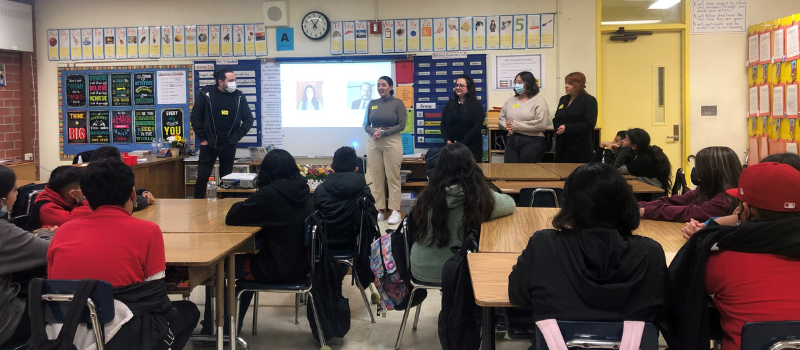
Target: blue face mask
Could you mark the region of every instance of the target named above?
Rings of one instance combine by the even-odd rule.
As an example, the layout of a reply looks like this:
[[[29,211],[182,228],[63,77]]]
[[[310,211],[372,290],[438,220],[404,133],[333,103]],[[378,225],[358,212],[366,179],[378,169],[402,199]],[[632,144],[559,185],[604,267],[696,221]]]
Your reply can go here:
[[[0,217],[6,218],[9,214],[9,212],[6,205],[4,204],[3,204],[1,209],[0,207]]]
[[[521,94],[525,91],[524,86],[523,84],[515,84],[514,86],[514,90],[517,94]]]

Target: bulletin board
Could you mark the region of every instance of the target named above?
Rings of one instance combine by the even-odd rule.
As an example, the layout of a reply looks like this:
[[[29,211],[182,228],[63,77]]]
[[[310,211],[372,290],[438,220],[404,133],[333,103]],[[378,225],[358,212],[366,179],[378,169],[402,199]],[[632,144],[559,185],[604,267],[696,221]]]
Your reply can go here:
[[[443,108],[453,96],[455,83],[459,75],[466,74],[474,79],[478,99],[486,112],[487,94],[486,54],[471,54],[465,58],[445,59],[437,59],[432,56],[415,56],[414,61],[414,89],[415,115],[414,120],[415,148],[439,148],[444,146],[445,141],[441,135],[441,121]],[[485,124],[481,134],[486,135]]]
[[[170,135],[177,134],[192,140],[194,136],[189,123],[189,107],[193,102],[193,77],[191,65],[152,65],[147,66],[81,67],[64,67],[58,69],[59,109],[60,121],[59,125],[60,159],[71,159],[79,153],[107,145],[115,146],[121,151],[151,150],[153,139],[164,140]]]

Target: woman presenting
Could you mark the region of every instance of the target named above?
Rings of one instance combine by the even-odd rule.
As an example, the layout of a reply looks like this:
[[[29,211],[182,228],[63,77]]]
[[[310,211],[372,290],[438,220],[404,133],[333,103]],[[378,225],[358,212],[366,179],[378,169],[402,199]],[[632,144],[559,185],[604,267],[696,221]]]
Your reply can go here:
[[[376,207],[379,211],[378,220],[385,220],[387,206],[385,188],[388,179],[389,198],[388,207],[392,212],[388,219],[388,224],[397,224],[401,221],[400,212],[400,168],[402,160],[402,144],[400,132],[405,129],[406,121],[406,108],[402,101],[393,97],[393,80],[389,77],[383,76],[378,79],[377,88],[380,98],[369,102],[364,122],[365,130],[369,135],[367,154],[369,161],[369,165],[374,183],[373,191],[376,202]]]
[[[514,89],[515,95],[506,101],[500,113],[498,122],[500,128],[508,131],[504,159],[504,163],[536,163],[541,161],[545,151],[545,142],[544,131],[547,126],[549,118],[549,109],[546,101],[539,95],[539,88],[535,78],[532,73],[524,71],[516,75]]]
[[[477,94],[473,79],[467,75],[462,75],[457,79],[453,96],[444,108],[442,115],[441,128],[442,135],[447,144],[454,143],[461,143],[469,148],[476,162],[481,163],[483,154],[481,132],[485,118],[484,108],[476,98]]]
[[[585,91],[586,80],[585,75],[579,72],[573,72],[565,77],[565,85],[566,95],[562,96],[553,120],[553,126],[556,131],[556,148],[555,163],[587,163],[591,161],[594,147],[592,143],[592,133],[596,124],[598,109],[597,100]]]

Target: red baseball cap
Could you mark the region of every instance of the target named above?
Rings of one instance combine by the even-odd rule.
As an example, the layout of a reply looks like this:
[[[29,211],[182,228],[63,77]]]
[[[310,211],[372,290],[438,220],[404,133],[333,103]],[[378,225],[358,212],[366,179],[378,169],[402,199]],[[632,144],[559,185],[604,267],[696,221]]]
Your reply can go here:
[[[739,187],[726,190],[728,194],[758,208],[779,212],[800,212],[800,171],[786,164],[770,162],[757,164],[747,167],[742,173],[739,180]]]

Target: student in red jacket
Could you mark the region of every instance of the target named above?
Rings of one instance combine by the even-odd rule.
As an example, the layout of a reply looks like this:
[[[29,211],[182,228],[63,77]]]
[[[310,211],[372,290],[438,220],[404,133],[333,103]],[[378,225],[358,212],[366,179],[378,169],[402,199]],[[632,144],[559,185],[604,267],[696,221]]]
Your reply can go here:
[[[76,218],[85,216],[93,212],[91,208],[86,201],[80,187],[81,169],[73,166],[60,166],[52,171],[48,185],[46,185],[44,191],[37,196],[35,204],[31,209],[31,216],[29,220],[29,227],[31,230],[41,228],[56,227]]]
[[[736,187],[742,170],[742,166],[735,152],[727,147],[707,147],[698,152],[696,156],[696,169],[700,179],[700,185],[694,190],[690,191],[685,194],[668,197],[662,197],[650,202],[639,202],[642,219],[678,222],[687,222],[693,219],[702,222],[714,217],[726,216],[732,213],[738,205],[738,200],[726,194],[725,190]]]

